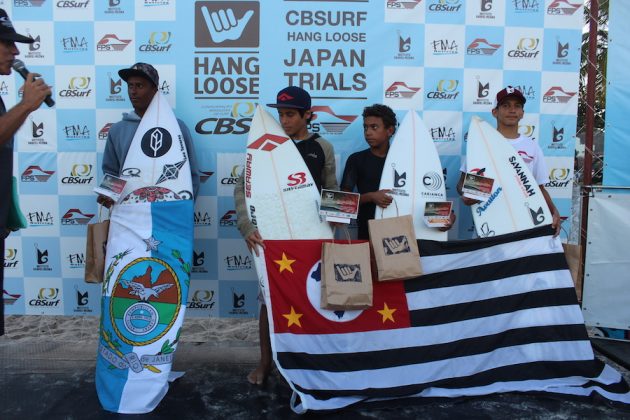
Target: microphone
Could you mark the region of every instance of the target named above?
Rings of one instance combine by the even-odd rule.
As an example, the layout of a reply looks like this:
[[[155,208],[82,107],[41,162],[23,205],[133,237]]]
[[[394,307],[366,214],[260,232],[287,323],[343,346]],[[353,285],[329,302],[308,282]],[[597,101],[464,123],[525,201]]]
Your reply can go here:
[[[26,80],[29,73],[30,73],[26,68],[24,62],[16,58],[13,62],[12,68],[18,73]],[[47,95],[45,99],[44,98],[44,102],[48,107],[52,107],[55,105],[55,101],[52,99],[51,95]]]

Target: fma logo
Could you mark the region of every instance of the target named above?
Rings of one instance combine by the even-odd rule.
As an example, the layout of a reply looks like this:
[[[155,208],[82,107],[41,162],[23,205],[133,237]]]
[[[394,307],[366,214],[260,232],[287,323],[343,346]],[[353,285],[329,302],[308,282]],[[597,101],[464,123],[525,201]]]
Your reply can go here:
[[[539,0],[511,0],[512,5],[515,13],[538,13],[540,10],[540,4]]]
[[[70,176],[63,177],[61,181],[63,185],[64,184],[86,184],[91,183],[94,178],[91,174],[92,168],[92,164],[74,164],[70,172]]]
[[[65,139],[70,141],[79,140],[87,140],[91,138],[89,129],[87,125],[74,124],[70,125],[64,126],[63,131],[65,135]]]
[[[407,86],[405,82],[395,82],[387,88],[385,92],[385,97],[394,99],[395,98],[409,99],[413,97],[413,96],[422,89],[419,87],[411,87]]]
[[[80,269],[85,267],[85,257],[84,253],[72,253],[67,255],[68,265],[69,263],[69,268],[74,269]]]
[[[445,100],[455,100],[459,94],[459,91],[457,91],[459,85],[459,81],[453,79],[447,80],[443,79],[438,82],[435,91],[428,92],[426,96],[428,99]]]
[[[39,166],[32,166],[27,167],[24,171],[21,176],[21,182],[46,182],[56,171],[50,171],[44,170]]]
[[[171,40],[172,33],[165,31],[161,32],[151,32],[148,42],[139,46],[139,51],[144,52],[165,52],[169,51],[172,45]]]
[[[225,258],[225,266],[228,271],[233,271],[248,270],[252,268],[252,260],[250,256],[236,255],[232,255]]]
[[[239,176],[242,171],[242,166],[240,165],[234,165],[230,173],[230,176],[221,179],[221,184],[224,185],[232,185],[236,184],[236,182]]]
[[[356,120],[357,116],[355,115],[338,115],[328,106],[314,106],[311,110],[314,114],[312,120],[311,118],[310,131],[317,133],[319,133],[322,127],[328,134],[333,134],[335,135],[342,134],[349,125]],[[314,122],[321,117],[322,121]]]
[[[0,84],[0,96],[7,96],[9,93],[9,88],[8,84],[4,81],[1,81]]]
[[[191,301],[187,302],[187,309],[213,309],[215,302],[213,301],[214,295],[214,291],[204,289],[200,289],[193,292]]]
[[[232,227],[236,226],[237,222],[236,217],[236,211],[234,210],[229,210],[221,217],[220,222],[220,226],[227,227]]]
[[[431,127],[430,131],[434,142],[438,143],[442,143],[453,142],[456,140],[456,135],[455,130],[451,127],[441,126],[436,127]]]
[[[431,42],[432,47],[433,51],[433,55],[441,56],[442,55],[454,55],[458,53],[458,45],[455,40],[441,39],[439,40],[435,40]]]
[[[4,252],[4,268],[16,268],[18,263],[19,263],[18,254],[18,250],[15,248],[6,248]]]
[[[194,226],[196,227],[207,226],[211,226],[212,224],[212,219],[210,215],[207,211],[198,211],[194,212]]]
[[[255,48],[259,47],[260,15],[260,4],[256,1],[196,1],[195,6],[195,47],[200,48],[219,48],[234,47]],[[288,12],[287,20],[289,16],[292,12]]]
[[[70,78],[70,80],[67,89],[64,89],[59,92],[59,97],[87,97],[90,95],[91,91],[90,87],[91,79],[90,77],[82,76],[77,76]]]
[[[84,52],[88,50],[88,45],[87,41],[85,37],[78,37],[75,36],[71,37],[65,37],[61,39],[62,47],[64,53],[71,53]]]
[[[554,86],[549,89],[543,96],[543,103],[557,103],[562,104],[566,103],[570,100],[575,96],[577,92],[566,92],[563,88],[558,86]]]
[[[540,40],[537,38],[521,38],[518,43],[516,49],[509,50],[507,56],[513,58],[518,58],[533,59],[537,57],[540,51],[538,49]]]
[[[115,34],[105,34],[102,39],[98,42],[96,47],[97,51],[120,51],[124,50],[131,41],[131,39],[121,39]]]
[[[195,131],[200,134],[216,134],[220,135],[227,134],[245,134],[249,132],[253,115],[255,110],[255,103],[251,102],[235,102],[232,106],[229,117],[212,117],[203,119],[198,122],[195,127]]]
[[[30,212],[26,215],[29,222],[29,226],[33,227],[48,226],[53,226],[54,222],[52,214],[50,212],[38,211]]]
[[[573,15],[583,4],[577,3],[571,3],[567,0],[555,0],[547,7],[547,15]]]
[[[59,303],[61,299],[58,299],[59,293],[59,288],[40,288],[39,292],[36,298],[29,301],[29,306],[42,307],[56,307]]]
[[[439,0],[429,5],[428,9],[433,12],[449,12],[451,13],[459,11],[462,6],[460,0]]]
[[[423,1],[421,0],[396,1],[387,0],[386,7],[388,9],[394,9],[392,10],[401,9],[413,9],[417,7]]]
[[[252,149],[258,149],[263,150],[268,152],[273,150],[277,147],[285,143],[289,138],[266,133],[253,142],[248,145],[247,148]]]
[[[469,44],[467,48],[467,55],[483,55],[490,56],[494,54],[501,46],[501,44],[494,44],[490,43],[484,38],[477,38]]]
[[[98,138],[100,140],[106,140],[108,136],[109,131],[113,123],[106,123],[101,129],[100,131],[99,129]]]
[[[536,100],[537,98],[537,94],[535,88],[531,85],[528,86],[524,85],[514,85],[513,87],[519,90],[520,90],[527,100],[528,101]]]
[[[94,214],[85,214],[79,209],[69,209],[64,215],[61,220],[61,225],[87,225],[94,216]]]

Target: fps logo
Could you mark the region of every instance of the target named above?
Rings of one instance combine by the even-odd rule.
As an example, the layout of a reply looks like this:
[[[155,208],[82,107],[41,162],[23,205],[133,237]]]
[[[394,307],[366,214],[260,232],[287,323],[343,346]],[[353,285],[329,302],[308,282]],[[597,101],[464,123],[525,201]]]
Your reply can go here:
[[[547,15],[558,15],[569,16],[574,14],[582,5],[582,4],[578,2],[572,3],[567,0],[555,0],[547,7]]]
[[[501,44],[496,44],[488,42],[485,38],[477,38],[469,44],[467,48],[467,55],[471,55],[480,56],[478,55],[490,56],[494,54],[501,46]]]
[[[257,48],[259,44],[260,20],[260,3],[256,1],[196,1],[195,6],[195,48],[228,48],[232,47],[247,48]]]
[[[342,134],[349,125],[356,120],[357,116],[355,115],[337,115],[330,106],[313,106],[311,110],[313,114],[309,128],[312,133],[320,133],[322,128],[329,134]]]
[[[214,134],[218,135],[231,134],[239,135],[248,133],[250,129],[252,119],[255,109],[255,103],[251,102],[235,102],[232,106],[229,116],[223,117],[211,117],[200,120],[195,127],[195,131],[200,134]]]
[[[115,34],[107,34],[97,43],[96,47],[97,51],[120,51],[124,50],[131,41],[131,39],[121,39]]]
[[[172,33],[167,31],[162,32],[158,31],[159,32],[151,32],[149,38],[148,43],[140,45],[139,51],[144,52],[165,52],[169,51],[172,45],[171,40]]]
[[[386,8],[392,10],[398,10],[413,9],[421,4],[422,0],[405,0],[401,1],[397,0],[387,0],[386,4]]]
[[[76,76],[70,78],[68,88],[60,91],[59,94],[60,97],[88,97],[92,91],[90,88],[91,78],[86,76]]]
[[[409,99],[413,98],[415,94],[422,89],[419,87],[413,87],[407,86],[405,82],[394,82],[386,89],[385,94],[385,98],[396,99]]]

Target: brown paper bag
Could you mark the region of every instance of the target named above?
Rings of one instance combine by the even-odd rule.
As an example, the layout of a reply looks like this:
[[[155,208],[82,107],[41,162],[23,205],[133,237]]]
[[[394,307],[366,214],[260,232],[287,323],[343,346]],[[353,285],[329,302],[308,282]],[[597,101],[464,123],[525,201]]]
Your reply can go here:
[[[370,237],[376,263],[378,275],[378,281],[401,280],[417,277],[422,274],[421,262],[411,215],[407,215],[390,218],[369,220],[368,225]]]
[[[109,227],[109,219],[88,225],[86,247],[86,254],[85,273],[84,280],[88,283],[102,283],[103,281],[105,258]],[[101,213],[99,209],[99,220],[101,220]]]
[[[572,276],[576,291],[577,296],[580,303],[582,299],[582,284],[583,280],[582,275],[581,250],[581,246],[576,244],[572,244],[562,243],[564,250],[566,259]]]
[[[370,251],[368,242],[349,244],[344,244],[325,242],[322,245],[321,294],[320,308],[332,310],[342,310],[365,309],[372,306],[372,280],[370,264]]]

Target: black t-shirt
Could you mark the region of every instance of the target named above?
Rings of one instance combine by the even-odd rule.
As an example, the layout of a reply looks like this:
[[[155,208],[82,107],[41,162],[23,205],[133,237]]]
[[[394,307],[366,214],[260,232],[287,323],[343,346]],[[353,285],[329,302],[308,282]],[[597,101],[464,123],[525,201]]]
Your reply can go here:
[[[13,165],[13,138],[6,143],[0,146],[0,204],[0,229],[4,229],[6,225],[12,198],[11,192]],[[0,100],[0,115],[6,114],[6,109],[1,97]],[[4,269],[0,266],[0,270]]]
[[[322,147],[315,139],[319,138],[319,134],[312,134],[309,138],[300,141],[294,142],[296,146],[307,166],[314,180],[319,191],[321,191],[322,185],[322,176],[325,163],[325,154]]]
[[[361,194],[377,191],[379,190],[381,176],[386,158],[376,156],[368,149],[354,153],[348,158],[345,166],[340,189],[353,191],[356,187],[357,192]],[[374,219],[376,206],[374,203],[365,203],[360,205],[357,221],[358,225],[358,239],[369,239],[368,220]]]

